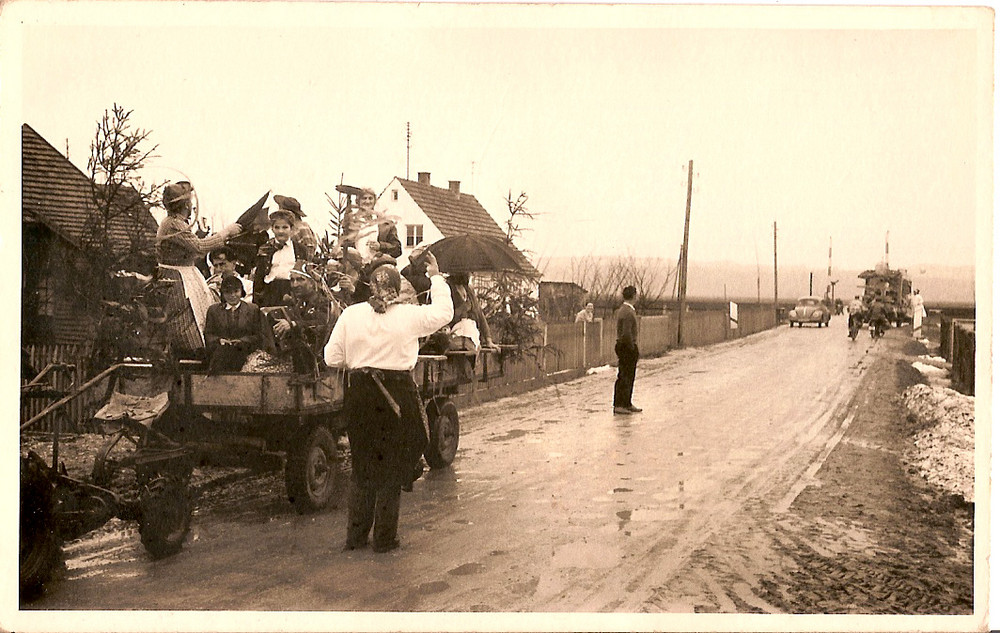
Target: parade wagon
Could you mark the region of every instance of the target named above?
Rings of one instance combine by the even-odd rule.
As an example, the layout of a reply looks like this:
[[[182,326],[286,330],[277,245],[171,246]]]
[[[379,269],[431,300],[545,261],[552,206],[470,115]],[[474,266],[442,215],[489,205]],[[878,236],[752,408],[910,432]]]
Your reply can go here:
[[[94,419],[108,439],[95,456],[90,481],[71,478],[58,463],[55,453],[51,466],[32,451],[22,457],[21,506],[21,593],[40,589],[58,562],[61,543],[100,527],[111,518],[138,521],[141,543],[155,559],[179,552],[191,525],[192,507],[190,480],[195,465],[223,457],[245,463],[257,455],[272,455],[284,458],[285,489],[289,500],[301,514],[329,507],[343,469],[336,439],[347,431],[343,414],[344,369],[326,369],[316,378],[290,373],[207,373],[203,362],[181,360],[168,366],[145,362],[125,362],[114,365],[97,378],[108,378],[108,397]],[[475,379],[470,362],[476,352],[450,352],[440,355],[420,356],[412,374],[424,404],[429,439],[424,456],[431,469],[450,466],[459,444],[459,417],[451,398],[462,385]],[[69,395],[21,426],[25,430],[73,398]],[[59,424],[54,425],[53,443],[58,446]],[[128,481],[131,494],[118,485],[122,479]],[[484,375],[489,354],[482,354]]]

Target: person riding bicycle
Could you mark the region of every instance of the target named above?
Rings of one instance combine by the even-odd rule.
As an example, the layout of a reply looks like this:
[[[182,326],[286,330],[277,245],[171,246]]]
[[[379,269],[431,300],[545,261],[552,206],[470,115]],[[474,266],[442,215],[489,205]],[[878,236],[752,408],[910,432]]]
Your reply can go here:
[[[884,305],[880,300],[876,299],[873,302],[868,311],[868,320],[870,325],[883,332],[886,328],[888,321],[887,312]]]
[[[849,328],[860,328],[863,322],[865,309],[864,305],[861,301],[859,296],[855,296],[850,302],[847,307],[847,311],[849,316]]]

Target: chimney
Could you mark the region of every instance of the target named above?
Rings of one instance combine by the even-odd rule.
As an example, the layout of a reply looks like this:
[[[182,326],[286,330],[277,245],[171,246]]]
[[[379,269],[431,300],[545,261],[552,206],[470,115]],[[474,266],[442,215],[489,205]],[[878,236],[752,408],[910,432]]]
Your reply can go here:
[[[430,172],[418,172],[418,183],[428,185],[430,185]]]
[[[449,190],[454,194],[456,198],[460,197],[460,181],[449,181]]]

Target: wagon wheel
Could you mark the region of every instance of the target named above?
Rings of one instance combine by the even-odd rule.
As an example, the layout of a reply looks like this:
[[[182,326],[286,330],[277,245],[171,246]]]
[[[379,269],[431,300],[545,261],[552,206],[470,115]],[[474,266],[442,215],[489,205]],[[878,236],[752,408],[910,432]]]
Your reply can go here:
[[[191,520],[192,506],[186,483],[175,477],[157,476],[145,485],[140,500],[140,510],[139,529],[142,544],[153,557],[158,559],[173,555],[179,552],[190,528]]]
[[[293,443],[288,452],[285,476],[286,489],[289,500],[300,514],[321,510],[329,505],[337,486],[340,471],[338,461],[337,445],[333,436],[325,427],[316,425],[310,429]]]
[[[52,512],[53,496],[52,486],[39,464],[22,457],[21,463],[19,558],[19,580],[20,600],[27,602],[39,597],[61,561],[61,546]]]
[[[460,432],[460,427],[457,409],[450,400],[441,398],[430,401],[426,408],[429,427],[429,442],[424,454],[426,461],[431,468],[443,468],[448,466],[453,462],[458,448]]]
[[[115,459],[110,456],[113,450],[118,447],[122,439],[128,440],[133,446],[133,452],[138,445],[138,441],[129,432],[128,428],[124,426],[118,430],[104,443],[95,456],[91,477],[94,485],[105,488],[110,488],[116,475],[122,466],[131,462],[131,458]]]

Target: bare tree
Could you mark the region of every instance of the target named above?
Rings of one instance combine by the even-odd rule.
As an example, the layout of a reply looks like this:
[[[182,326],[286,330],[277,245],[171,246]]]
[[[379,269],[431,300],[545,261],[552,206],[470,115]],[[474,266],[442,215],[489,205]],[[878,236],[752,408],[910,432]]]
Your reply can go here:
[[[111,298],[114,275],[120,271],[151,272],[155,257],[152,237],[155,233],[155,222],[149,212],[162,185],[144,182],[140,173],[150,158],[154,157],[156,146],[146,148],[151,132],[133,127],[130,119],[133,112],[114,103],[110,111],[106,110],[97,126],[88,161],[91,195],[80,237],[80,254],[70,262],[71,274],[66,277],[76,297],[91,313],[95,315],[101,301]]]
[[[537,298],[533,296],[531,278],[524,272],[505,271],[493,274],[493,285],[479,288],[478,296],[489,321],[496,341],[517,346],[517,355],[532,353],[541,340],[542,326],[538,318]],[[527,208],[528,195],[522,191],[515,199],[509,191],[506,201],[508,214],[505,224],[505,242],[515,249],[514,239],[528,229],[523,223],[534,219],[536,214]]]
[[[618,302],[621,289],[627,285],[634,285],[637,290],[637,308],[648,308],[671,297],[672,280],[676,275],[676,267],[659,259],[653,258],[639,258],[632,254],[614,257],[597,257],[590,255],[572,259],[570,265],[570,280],[587,290],[590,297],[599,308],[610,309]]]

